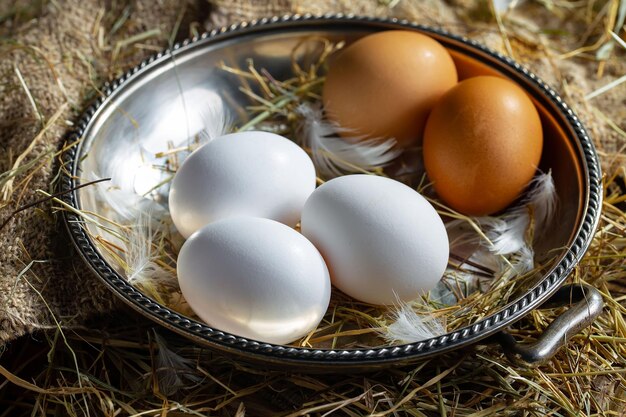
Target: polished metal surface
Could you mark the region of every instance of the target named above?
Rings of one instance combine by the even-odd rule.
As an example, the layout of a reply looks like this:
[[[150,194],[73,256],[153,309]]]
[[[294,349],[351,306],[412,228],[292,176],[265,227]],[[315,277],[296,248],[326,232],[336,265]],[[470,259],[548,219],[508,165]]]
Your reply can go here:
[[[538,366],[545,363],[551,359],[559,349],[566,345],[570,338],[589,326],[602,312],[604,304],[602,296],[598,290],[586,284],[569,284],[559,289],[541,308],[553,308],[571,305],[568,309],[550,324],[534,343],[518,343],[509,333],[501,332],[497,337],[508,357],[514,362],[523,366]]]
[[[72,173],[61,178],[61,190],[67,190],[94,178],[111,177],[116,185],[129,196],[147,194],[158,203],[167,203],[167,186],[156,192],[149,191],[169,175],[154,166],[162,163],[154,153],[185,143],[202,129],[207,108],[223,109],[235,119],[241,119],[242,110],[250,101],[238,90],[241,80],[216,68],[220,62],[244,68],[250,58],[278,78],[289,76],[291,69],[291,55],[295,46],[304,39],[313,36],[350,42],[366,34],[385,29],[406,29],[424,32],[437,39],[452,51],[488,65],[524,86],[567,136],[566,144],[556,143],[547,151],[555,160],[546,162],[553,171],[562,204],[559,223],[549,232],[550,237],[534,249],[540,254],[556,248],[565,248],[547,270],[499,311],[471,325],[423,342],[370,349],[313,349],[272,345],[231,335],[181,315],[145,296],[126,281],[113,260],[100,251],[72,213],[65,213],[65,221],[74,242],[84,259],[117,296],[146,316],[194,341],[247,360],[280,367],[294,366],[301,370],[322,371],[339,371],[349,369],[369,369],[412,362],[474,343],[498,332],[538,306],[557,290],[587,249],[599,218],[601,202],[600,168],[593,144],[577,117],[556,93],[531,72],[511,60],[473,41],[438,30],[402,21],[338,15],[312,16],[297,15],[265,19],[231,26],[179,44],[146,60],[119,79],[104,86],[102,97],[85,112],[69,140],[82,139],[79,145],[69,150],[64,157]],[[92,186],[66,194],[65,201],[75,207],[104,214],[108,208],[97,202]],[[573,156],[560,160],[558,155],[564,148],[571,149]],[[135,204],[131,197],[125,204]]]

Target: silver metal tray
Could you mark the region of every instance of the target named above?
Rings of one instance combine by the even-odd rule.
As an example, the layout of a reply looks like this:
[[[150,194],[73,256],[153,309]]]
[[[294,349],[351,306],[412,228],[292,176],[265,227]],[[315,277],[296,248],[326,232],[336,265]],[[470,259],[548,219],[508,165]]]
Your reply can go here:
[[[589,246],[599,219],[602,195],[600,166],[592,141],[574,113],[553,90],[532,73],[512,60],[473,41],[444,31],[398,20],[336,15],[314,16],[292,15],[236,24],[178,44],[147,59],[118,79],[104,86],[102,96],[86,110],[68,139],[81,142],[64,154],[64,162],[69,171],[61,177],[60,191],[68,191],[64,201],[73,207],[98,213],[102,210],[90,196],[89,187],[74,191],[76,186],[87,181],[84,174],[97,171],[102,176],[132,176],[138,180],[133,186],[138,194],[161,180],[161,173],[150,169],[137,173],[137,158],[145,158],[135,150],[138,143],[145,149],[162,149],[167,141],[177,141],[190,136],[197,123],[180,97],[183,93],[194,106],[204,104],[193,101],[199,91],[208,101],[213,97],[234,112],[248,102],[230,77],[215,68],[220,61],[244,67],[247,58],[252,58],[276,77],[289,76],[292,50],[297,43],[308,36],[322,36],[331,40],[350,42],[372,32],[390,29],[407,29],[425,33],[441,42],[455,58],[462,77],[485,73],[496,73],[510,78],[527,90],[540,110],[546,136],[542,166],[551,168],[562,205],[558,224],[553,225],[547,239],[534,248],[537,254],[560,248],[556,261],[521,294],[496,313],[468,326],[439,337],[417,343],[369,349],[314,349],[272,345],[242,338],[213,328],[175,312],[149,298],[130,285],[98,248],[81,225],[81,219],[70,212],[64,212],[64,220],[77,250],[99,278],[109,286],[113,293],[146,317],[201,344],[246,360],[270,366],[292,367],[300,371],[322,371],[369,370],[384,366],[405,364],[473,344],[495,334],[512,358],[528,363],[536,363],[547,360],[566,338],[588,324],[602,310],[602,300],[597,291],[588,287],[560,287]],[[521,345],[501,331],[548,300],[563,303],[578,302],[551,325],[543,336],[533,345]]]

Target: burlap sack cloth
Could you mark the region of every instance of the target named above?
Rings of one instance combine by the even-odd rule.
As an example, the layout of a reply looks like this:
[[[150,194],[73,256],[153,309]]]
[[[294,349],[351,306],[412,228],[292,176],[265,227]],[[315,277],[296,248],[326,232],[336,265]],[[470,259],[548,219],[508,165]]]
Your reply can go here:
[[[1,44],[0,123],[0,172],[8,171],[23,152],[22,167],[45,153],[52,153],[58,149],[72,121],[97,93],[97,88],[155,51],[166,47],[173,37],[183,38],[193,31],[199,31],[241,20],[287,13],[315,13],[338,12],[405,18],[475,38],[502,52],[513,51],[514,58],[522,62],[559,91],[576,110],[591,132],[600,151],[614,152],[623,141],[597,117],[584,95],[626,72],[622,60],[621,67],[608,65],[603,80],[596,80],[597,63],[579,60],[559,60],[551,58],[550,37],[534,35],[538,28],[550,27],[581,34],[581,22],[553,15],[536,4],[525,4],[516,9],[507,29],[517,34],[507,47],[498,28],[480,2],[452,1],[424,1],[272,0],[265,2],[242,1],[184,2],[177,0],[150,1],[138,0],[122,7],[102,1],[60,0],[44,4],[44,10],[36,10],[37,19],[29,20],[25,10],[17,28],[4,24],[0,29],[0,35],[13,41]],[[0,232],[0,346],[24,334],[57,325],[55,320],[66,326],[75,326],[98,314],[112,315],[121,306],[114,297],[84,265],[72,247],[58,218],[52,213],[50,203],[16,215]],[[12,193],[3,198],[0,219],[6,218],[15,208],[38,199],[37,189],[49,191],[56,172],[54,157],[37,160],[41,165],[31,174],[14,177]],[[623,90],[616,89],[591,102],[616,122],[626,120]],[[111,6],[119,9],[118,19],[110,22]],[[572,49],[577,46],[565,44],[559,47]]]

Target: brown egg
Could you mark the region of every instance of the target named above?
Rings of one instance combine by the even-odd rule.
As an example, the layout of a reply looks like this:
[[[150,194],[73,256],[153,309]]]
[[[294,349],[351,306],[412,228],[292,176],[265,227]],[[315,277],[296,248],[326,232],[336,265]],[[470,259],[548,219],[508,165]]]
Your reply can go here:
[[[533,177],[541,157],[543,142],[541,121],[534,105],[526,93],[512,81],[492,76],[479,76],[462,81],[442,97],[429,116],[425,129],[423,147],[425,167],[437,193],[451,208],[468,215],[488,215],[504,209],[518,197]]]
[[[451,57],[443,46],[430,37],[411,31],[392,30],[380,32],[364,37],[349,46],[331,62],[323,90],[323,101],[327,116],[341,126],[350,130],[345,136],[363,136],[367,138],[395,138],[400,146],[405,147],[420,140],[428,114],[439,98],[457,82],[457,72]]]

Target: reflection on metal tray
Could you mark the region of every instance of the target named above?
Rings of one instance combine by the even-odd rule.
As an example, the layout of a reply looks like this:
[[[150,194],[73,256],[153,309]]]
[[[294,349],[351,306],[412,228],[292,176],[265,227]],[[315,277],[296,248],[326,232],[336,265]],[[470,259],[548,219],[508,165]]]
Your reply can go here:
[[[171,310],[144,295],[126,281],[113,260],[102,252],[81,226],[76,215],[65,212],[65,221],[75,244],[85,260],[114,293],[142,314],[196,342],[244,359],[278,367],[296,366],[298,370],[329,371],[372,369],[382,366],[405,364],[474,343],[497,333],[546,301],[555,293],[589,246],[599,218],[601,202],[600,167],[592,142],[576,116],[554,91],[530,72],[511,60],[472,41],[438,30],[401,21],[337,15],[320,16],[296,15],[234,25],[181,43],[148,59],[117,80],[103,87],[104,96],[85,112],[70,140],[83,139],[64,155],[71,174],[63,176],[60,188],[67,190],[89,180],[90,173],[111,177],[130,194],[144,194],[165,178],[163,171],[151,166],[150,158],[169,144],[182,143],[202,129],[202,108],[221,106],[235,118],[248,102],[231,75],[217,69],[217,63],[244,67],[248,58],[277,77],[290,76],[292,50],[303,38],[315,36],[348,43],[366,34],[387,29],[406,29],[424,32],[441,42],[453,56],[461,78],[484,74],[499,74],[510,78],[527,90],[541,114],[545,137],[541,167],[551,169],[559,195],[560,207],[558,224],[552,225],[544,240],[533,249],[538,254],[559,254],[543,275],[539,275],[499,311],[471,325],[430,340],[406,345],[366,349],[317,349],[270,345],[238,337],[207,326]],[[603,304],[593,288],[572,291],[574,300],[592,299],[588,308],[571,308],[538,345],[524,350],[507,337],[501,338],[504,346],[520,359],[537,362],[545,359],[563,339],[578,330],[600,312]],[[90,186],[67,194],[66,202],[76,208],[102,214],[105,208],[97,203]],[[158,201],[166,201],[166,192],[151,194]],[[566,299],[561,288],[559,299]]]

